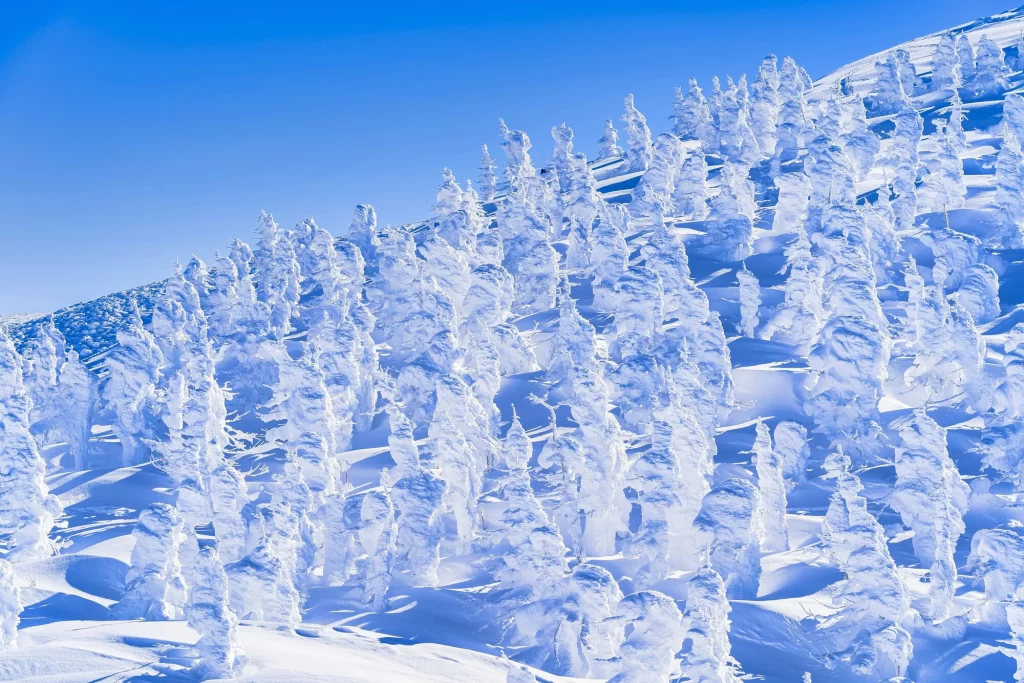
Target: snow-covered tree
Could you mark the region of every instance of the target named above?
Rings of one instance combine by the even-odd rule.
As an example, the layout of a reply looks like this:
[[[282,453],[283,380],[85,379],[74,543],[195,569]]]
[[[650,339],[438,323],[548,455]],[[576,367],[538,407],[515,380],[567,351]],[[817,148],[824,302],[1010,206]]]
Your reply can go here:
[[[709,195],[707,181],[708,169],[702,145],[688,155],[676,174],[674,190],[672,195],[673,205],[672,215],[680,216],[689,220],[698,221],[706,219],[709,212],[708,199]]]
[[[635,218],[647,218],[660,215],[671,215],[673,207],[673,196],[677,176],[682,164],[683,150],[680,142],[676,136],[669,134],[661,134],[655,142],[652,156],[649,166],[634,189],[629,207],[630,214]]]
[[[903,523],[915,532],[912,540],[915,553],[923,566],[928,567],[930,572],[928,617],[937,621],[947,618],[954,593],[957,573],[953,556],[958,539],[965,529],[962,517],[967,508],[969,490],[946,450],[946,430],[941,427],[921,409],[900,427],[901,444],[897,446],[895,459],[897,482],[889,504],[901,516]]]
[[[264,212],[259,217],[259,231],[260,237],[255,254],[255,262],[258,300],[266,304],[270,311],[270,328],[275,338],[282,339],[292,329],[292,318],[297,315],[300,293],[300,269],[292,243],[270,215]]]
[[[960,158],[956,140],[946,126],[940,124],[935,137],[936,151],[930,162],[926,164],[927,172],[918,193],[919,209],[923,212],[941,212],[963,208],[967,191],[964,181],[963,163]]]
[[[162,503],[154,503],[141,512],[136,526],[132,533],[136,543],[132,551],[130,567],[126,575],[124,591],[119,602],[113,608],[114,617],[121,619],[167,620],[180,618],[186,598],[186,588],[178,555],[179,548],[185,539],[184,522],[175,507]]]
[[[620,601],[616,615],[633,628],[619,648],[620,671],[610,679],[608,683],[646,683],[669,680],[675,667],[674,657],[682,640],[683,628],[681,622],[682,616],[674,600],[664,594],[654,591],[641,591],[627,596]]]
[[[774,183],[778,189],[778,196],[774,211],[772,230],[778,233],[800,231],[807,216],[808,202],[811,190],[808,178],[803,172],[798,171],[778,174],[774,179]]]
[[[14,566],[8,560],[0,560],[0,651],[8,650],[17,647],[17,632],[20,621],[20,614],[23,608],[20,589],[17,585]]]
[[[348,240],[358,247],[363,257],[368,261],[375,261],[377,257],[377,251],[381,244],[380,239],[377,234],[377,216],[373,206],[360,204],[354,208],[353,217],[347,235]]]
[[[206,547],[199,552],[195,565],[195,582],[190,588],[188,601],[183,609],[189,626],[200,635],[195,647],[199,658],[193,669],[201,680],[229,678],[242,674],[246,659],[237,637],[238,619],[229,606],[228,579],[215,547]]]
[[[468,553],[479,530],[478,499],[481,493],[483,473],[473,451],[463,432],[444,408],[439,406],[428,429],[430,447],[439,470],[447,485],[446,508],[454,517],[458,542],[455,548],[456,555]]]
[[[605,121],[602,137],[598,140],[599,148],[597,156],[599,160],[615,157],[623,155],[623,149],[618,143],[619,138],[618,133],[614,125],[613,120],[609,119]]]
[[[743,266],[737,273],[738,289],[741,316],[739,328],[746,337],[753,337],[758,324],[758,312],[761,301],[761,292],[758,279],[746,267],[745,262]]]
[[[572,667],[566,667],[566,674],[603,679],[618,672],[617,651],[624,637],[623,626],[615,617],[617,607],[623,596],[613,576],[604,567],[582,562],[574,568],[568,579],[567,595],[563,607],[562,621],[556,632],[556,660],[560,662],[572,662]]]
[[[230,609],[239,618],[280,623],[295,627],[300,621],[300,598],[287,569],[272,549],[268,542],[262,542],[243,558],[224,567],[228,578],[230,594]]]
[[[681,89],[676,88],[676,97],[672,115],[673,127],[673,133],[683,140],[698,140],[710,150],[716,150],[718,145],[717,135],[711,115],[708,103],[696,79],[690,78],[688,84],[688,92],[683,96]]]
[[[778,339],[794,345],[803,353],[808,353],[823,324],[822,296],[823,276],[821,265],[812,255],[811,244],[802,232],[785,249],[788,273],[785,285],[785,298],[762,328],[759,335],[765,339]]]
[[[32,432],[41,446],[60,441],[62,436],[58,431],[56,423],[61,407],[58,402],[59,396],[57,390],[60,368],[64,361],[67,351],[66,342],[62,333],[56,328],[52,316],[48,316],[45,321],[36,328],[35,334],[25,349],[22,359],[22,379],[25,391],[30,400],[29,414]]]
[[[760,505],[758,512],[764,532],[762,547],[763,552],[783,552],[789,549],[788,529],[786,520],[787,504],[787,493],[784,476],[785,461],[783,455],[773,447],[771,435],[766,424],[758,420],[753,448],[754,461],[758,478],[758,488]]]
[[[480,186],[480,196],[483,202],[492,202],[495,196],[497,184],[495,170],[495,161],[490,154],[487,144],[481,145]]]
[[[752,238],[753,229],[752,225],[754,206],[752,183],[747,179],[743,168],[727,161],[722,168],[720,190],[711,203],[711,212],[706,233],[703,240],[704,248],[719,259],[733,261],[745,259],[753,253]]]
[[[680,664],[683,677],[695,683],[738,683],[739,679],[732,668],[731,649],[728,636],[730,628],[729,614],[731,610],[722,578],[706,561],[687,583],[687,598],[682,622],[685,629],[684,641],[690,641],[690,648],[681,658]]]
[[[787,489],[791,490],[798,484],[806,481],[806,465],[809,454],[809,447],[807,443],[807,429],[796,422],[788,421],[781,421],[776,424],[773,434],[775,455],[781,460],[784,479]]]
[[[838,480],[822,526],[822,537],[829,555],[845,573],[846,578],[833,599],[838,611],[823,624],[832,641],[832,657],[844,661],[849,661],[854,674],[877,677],[886,680],[905,672],[912,656],[913,648],[910,635],[901,624],[909,608],[909,599],[888,549],[882,526],[868,510],[859,477],[851,471],[849,458],[838,450],[828,456],[825,465],[828,476]]]
[[[56,391],[60,408],[57,418],[58,427],[67,442],[75,470],[84,470],[88,464],[88,445],[93,419],[93,409],[98,397],[96,380],[74,350],[69,350],[60,371]]]
[[[108,377],[102,389],[102,397],[113,414],[111,428],[122,445],[122,466],[136,465],[144,461],[147,451],[141,438],[152,438],[153,425],[149,423],[155,416],[156,384],[159,378],[159,369],[163,362],[162,354],[153,337],[143,325],[137,306],[133,300],[128,326],[116,332],[117,344],[106,358]]]
[[[977,611],[983,620],[1000,627],[1007,616],[1006,603],[1019,597],[1024,586],[1024,538],[1012,529],[978,529],[971,538],[971,549],[966,568],[983,581],[986,602],[978,606]]]
[[[974,50],[967,33],[961,33],[957,35],[956,44],[957,59],[961,75],[962,81],[968,83],[975,77],[976,65]]]
[[[889,114],[897,112],[909,105],[908,93],[905,87],[901,64],[895,50],[885,56],[884,60],[876,62],[874,66],[876,79],[874,88],[870,96],[873,113],[878,114]]]
[[[624,157],[625,171],[629,172],[646,170],[650,165],[652,157],[652,147],[651,134],[644,116],[635,107],[633,94],[628,94],[625,98],[625,111],[621,118],[626,134],[626,145]]]
[[[707,548],[712,566],[723,577],[729,597],[740,599],[756,597],[761,573],[761,553],[765,532],[759,512],[760,498],[757,488],[745,479],[730,478],[717,485],[704,498],[700,512],[694,521],[694,526],[700,533],[700,546]]]
[[[1000,314],[999,281],[996,271],[984,263],[976,263],[969,266],[963,274],[962,283],[956,295],[956,302],[969,313],[976,325],[982,325],[994,321]]]
[[[791,57],[785,57],[780,71],[778,93],[780,103],[777,120],[776,133],[777,139],[773,163],[776,169],[779,164],[796,159],[809,126],[806,111],[805,91],[806,87],[797,64]]]
[[[749,122],[760,151],[767,155],[773,154],[779,104],[779,97],[778,90],[780,82],[777,57],[772,53],[763,59],[759,68],[758,76],[751,87]]]
[[[46,468],[30,430],[29,414],[31,403],[24,386],[21,359],[4,329],[0,326],[0,529],[9,534],[7,559],[16,562],[40,560],[53,555],[58,548],[48,537],[55,524],[55,520],[62,512],[62,506],[55,496],[51,495],[44,478]]]
[[[1022,234],[1024,227],[1024,168],[1024,152],[1021,147],[1024,140],[1024,97],[1014,94],[1006,95],[1003,107],[1003,140],[996,158],[995,171],[996,196],[995,200],[1002,228],[993,237],[997,247],[1010,248],[1020,246],[1024,241]]]
[[[880,139],[876,133],[869,128],[866,116],[866,108],[863,98],[855,97],[846,105],[845,109],[848,115],[848,127],[841,137],[841,143],[846,154],[853,163],[856,170],[858,179],[865,179],[872,169],[881,145]]]
[[[956,39],[952,33],[947,32],[941,36],[932,59],[931,90],[941,90],[945,89],[954,90],[962,86],[962,80],[959,61],[957,57],[956,46]]]
[[[418,453],[413,438],[411,421],[400,422],[404,428],[396,429],[396,417],[392,413],[392,432],[388,439],[392,455],[399,453],[406,454],[399,463],[399,473],[406,472],[394,484],[390,492],[398,513],[395,553],[395,569],[408,571],[414,584],[432,586],[437,584],[437,569],[440,561],[439,548],[444,531],[442,516],[447,495],[447,483],[439,473],[425,468],[418,458],[413,463],[411,454]]]
[[[1012,70],[1007,66],[1002,48],[983,33],[977,44],[975,69],[968,83],[970,89],[976,96],[981,97],[1000,94],[1011,88],[1008,80]]]

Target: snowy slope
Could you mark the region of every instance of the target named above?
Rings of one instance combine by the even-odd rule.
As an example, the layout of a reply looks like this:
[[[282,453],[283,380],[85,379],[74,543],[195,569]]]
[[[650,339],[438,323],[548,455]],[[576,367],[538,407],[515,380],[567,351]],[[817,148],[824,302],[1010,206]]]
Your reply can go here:
[[[23,605],[18,648],[0,653],[0,681],[189,680],[196,634],[182,621],[115,620],[110,610],[120,597],[135,541],[131,534],[140,511],[153,502],[174,503],[173,481],[153,463],[122,468],[118,441],[101,411],[91,429],[89,470],[72,472],[65,443],[44,446],[48,485],[65,510],[53,535],[65,545],[58,556],[16,565]],[[241,681],[504,681],[509,665],[504,656],[543,665],[509,640],[495,602],[500,586],[486,546],[455,553],[444,546],[437,587],[394,584],[386,611],[375,612],[353,600],[351,586],[313,586],[298,627],[246,619],[237,636],[249,659]],[[847,664],[835,664],[828,630],[846,574],[824,550],[823,523],[836,482],[823,468],[831,446],[827,435],[812,435],[807,479],[790,490],[786,518],[790,549],[763,554],[757,594],[731,600],[729,643],[740,672],[762,681],[797,681],[808,671],[815,681],[879,680],[882,675],[853,676]],[[757,483],[760,474],[752,452],[759,418],[772,428],[785,419],[815,428],[805,408],[812,372],[807,355],[788,344],[742,335],[738,272],[745,268],[759,280],[761,325],[784,299],[786,247],[795,235],[772,229],[778,193],[758,176],[752,254],[739,261],[700,252],[707,222],[668,218],[673,232],[688,244],[691,275],[721,317],[730,350],[736,402],[718,424],[712,486],[733,478]],[[904,525],[891,498],[897,480],[892,451],[904,441],[900,431],[924,399],[901,379],[915,357],[900,341],[909,299],[903,273],[912,254],[928,279],[943,247],[929,237],[945,226],[986,241],[995,227],[996,156],[1003,143],[1002,108],[1005,93],[966,100],[965,207],[947,212],[920,212],[914,225],[898,230],[903,246],[890,280],[877,288],[881,309],[897,339],[880,403],[882,459],[856,465],[871,512],[880,523],[899,576],[919,614],[925,611],[931,575],[915,555],[912,529]],[[918,615],[906,618],[914,653],[906,677],[917,682],[1012,680],[1016,666],[1008,625],[976,617],[986,598],[979,567],[967,561],[978,530],[1022,528],[1024,511],[1013,474],[982,462],[981,450],[989,436],[985,420],[955,395],[929,402],[929,416],[947,430],[949,454],[972,493],[954,557],[959,576],[949,618],[932,623]],[[137,301],[147,324],[164,283],[155,283],[55,312],[55,323],[90,368],[100,376],[118,331],[129,326],[132,297]],[[1014,324],[1024,321],[1019,249],[975,249],[999,277],[999,316],[978,326],[986,345],[988,374],[996,383],[1003,373],[1004,345]],[[251,498],[266,503],[284,458],[267,442],[266,423],[240,410],[229,415],[227,456],[245,475]],[[515,410],[538,453],[552,437],[551,412],[533,398],[556,404],[562,397],[540,370],[506,375],[496,396],[502,435]],[[388,420],[380,416],[357,434],[344,458],[354,494],[380,490],[382,468],[397,464],[388,449]],[[816,81],[807,93],[812,104],[823,102],[844,78],[851,92],[868,97],[875,88],[874,64],[885,54],[869,56]],[[1012,64],[1024,22],[1024,10],[1015,10],[953,29],[976,43],[984,33],[1002,48]],[[604,200],[627,203],[643,172],[625,170],[626,161],[609,157],[590,164]],[[558,311],[535,311],[513,321],[539,357],[550,357],[558,343]],[[949,117],[949,92],[922,92],[913,99],[923,118],[922,163],[934,159],[938,133],[934,122]],[[614,340],[616,320],[597,301],[589,278],[573,274],[572,295],[580,312],[606,340]],[[588,559],[611,572],[625,595],[635,591],[639,560],[619,546],[616,553]],[[653,586],[685,607],[693,571],[673,571]],[[893,171],[878,164],[855,184],[860,204],[872,202]],[[904,44],[920,75],[928,77],[939,34]],[[491,471],[480,506],[485,528],[497,524],[505,506]],[[883,136],[880,157],[892,151],[892,114],[870,117],[871,128]],[[640,219],[626,239],[634,264],[652,235]],[[11,335],[22,350],[39,329],[40,320],[11,324]],[[632,457],[649,449],[650,437],[626,431],[625,442]],[[721,192],[721,159],[709,159],[711,193]],[[566,431],[577,425],[568,410],[559,407],[555,426]],[[422,249],[431,225],[408,226]],[[537,670],[538,681],[577,680]],[[199,528],[201,545],[214,543],[212,528]],[[1024,74],[1013,70],[1011,93],[1020,88]],[[554,246],[561,256],[571,248],[562,235]],[[288,337],[294,348],[306,338],[302,329]],[[547,504],[553,494],[538,485],[538,494]],[[505,199],[485,206],[492,217]],[[422,447],[427,433],[422,426],[415,434]],[[974,243],[955,236],[955,247]],[[396,351],[383,353],[386,367]]]

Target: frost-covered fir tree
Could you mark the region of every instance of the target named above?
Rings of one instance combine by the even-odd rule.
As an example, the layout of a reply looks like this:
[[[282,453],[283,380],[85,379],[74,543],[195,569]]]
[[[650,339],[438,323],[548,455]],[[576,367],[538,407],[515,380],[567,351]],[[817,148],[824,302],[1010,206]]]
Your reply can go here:
[[[998,275],[992,267],[982,263],[976,263],[971,265],[965,270],[960,288],[956,294],[956,301],[971,317],[976,325],[982,325],[993,321],[1000,315],[999,282]]]
[[[448,487],[444,505],[454,518],[458,540],[455,549],[455,554],[465,554],[471,550],[472,544],[479,531],[478,499],[481,493],[483,474],[470,444],[460,428],[444,408],[438,407],[428,429],[428,437],[435,462]]]
[[[25,349],[22,359],[22,381],[30,402],[29,414],[32,432],[41,446],[63,440],[56,424],[61,408],[58,402],[59,394],[57,390],[60,368],[64,361],[67,351],[66,342],[62,333],[56,328],[52,316],[48,316],[44,322],[36,328],[35,334]]]
[[[740,599],[756,597],[761,573],[761,555],[765,532],[759,512],[760,498],[757,488],[744,479],[732,478],[724,481],[711,490],[704,498],[700,513],[693,522],[700,535],[700,546],[707,548],[712,566],[723,577],[729,597]]]
[[[230,563],[242,558],[248,551],[248,529],[242,511],[249,502],[248,494],[244,477],[230,462],[225,461],[210,473],[208,484],[213,523],[217,539],[218,555],[224,563]]]
[[[215,547],[205,547],[198,553],[195,565],[195,582],[190,588],[188,601],[183,609],[189,626],[200,635],[195,647],[199,658],[193,669],[200,680],[230,678],[242,674],[246,659],[237,637],[238,619],[229,606],[228,579]]]
[[[974,50],[967,33],[961,33],[957,36],[956,43],[957,60],[963,82],[968,83],[975,77],[976,65]]]
[[[850,459],[839,450],[828,455],[825,465],[828,475],[838,481],[822,526],[822,537],[829,555],[845,573],[846,578],[833,600],[839,610],[823,624],[831,642],[831,658],[849,662],[854,674],[885,679],[904,674],[914,651],[910,636],[902,624],[909,607],[909,599],[888,549],[882,527],[868,510],[859,477],[850,470]]]
[[[922,565],[929,568],[930,576],[927,616],[936,621],[947,618],[954,593],[957,573],[954,557],[957,541],[965,529],[962,517],[967,509],[969,490],[946,450],[946,431],[919,408],[900,428],[901,443],[896,449],[895,463],[897,479],[890,505],[901,516],[903,523],[914,531],[912,540],[915,553]]]
[[[706,233],[702,241],[703,247],[712,255],[722,260],[743,260],[752,254],[753,250],[752,242],[754,202],[753,197],[753,185],[747,178],[743,168],[727,161],[722,168],[720,190],[711,203],[711,212]]]
[[[778,91],[780,80],[777,57],[772,54],[762,60],[757,77],[751,87],[749,123],[759,148],[763,154],[770,155],[774,151],[775,137],[779,104],[779,98]]]
[[[758,421],[753,449],[754,459],[758,478],[759,506],[758,512],[764,532],[762,547],[763,552],[782,552],[789,549],[788,527],[786,522],[787,500],[787,493],[784,476],[785,461],[783,455],[773,447],[771,435],[767,426],[763,421]]]
[[[776,133],[777,139],[772,167],[777,169],[779,164],[796,159],[809,126],[806,112],[805,85],[801,77],[800,69],[792,57],[785,57],[780,71],[778,93],[780,103],[777,120]]]
[[[716,150],[718,146],[717,135],[711,115],[708,103],[696,79],[690,78],[688,82],[688,89],[685,95],[677,87],[676,98],[672,116],[673,126],[673,133],[683,140],[698,140],[710,150]]]
[[[824,314],[822,307],[823,274],[820,263],[812,255],[812,245],[804,234],[799,233],[797,239],[791,242],[785,249],[788,273],[785,285],[785,298],[762,328],[759,336],[765,339],[778,339],[796,346],[802,354],[807,353],[818,334],[823,323]]]
[[[774,210],[772,230],[780,233],[800,231],[807,216],[808,202],[811,190],[808,178],[802,171],[777,174],[773,182],[778,189],[778,196]]]
[[[347,235],[348,240],[358,247],[363,257],[368,261],[375,261],[377,257],[377,251],[380,246],[381,242],[377,234],[377,216],[373,206],[360,204],[356,206],[353,212],[353,217]]]
[[[108,377],[102,389],[102,398],[113,414],[111,429],[118,438],[122,449],[121,461],[123,466],[131,466],[143,462],[148,450],[143,443],[143,438],[152,438],[152,420],[155,415],[156,386],[159,379],[159,369],[163,362],[162,354],[153,337],[143,325],[137,306],[133,300],[131,313],[127,327],[116,332],[118,344],[105,359]]]
[[[964,181],[963,163],[960,158],[956,142],[951,131],[944,125],[939,124],[935,140],[937,148],[933,157],[926,165],[927,173],[918,192],[918,209],[923,212],[941,212],[963,208],[967,191]]]
[[[664,594],[654,591],[642,591],[626,596],[619,604],[616,615],[633,628],[619,649],[620,670],[608,683],[646,683],[669,680],[675,667],[674,656],[682,639],[683,629],[681,622],[682,616],[674,600]]]
[[[495,161],[490,154],[487,144],[481,145],[480,185],[480,196],[483,202],[492,202],[495,196],[497,183],[495,171]]]
[[[682,165],[683,149],[677,137],[669,134],[662,134],[656,139],[650,164],[632,193],[632,197],[629,207],[630,214],[635,218],[640,219],[660,215],[671,215],[673,207],[673,195],[677,177]]]
[[[241,619],[251,619],[285,624],[294,627],[300,622],[300,598],[288,570],[272,549],[269,542],[262,542],[243,558],[225,567],[229,583],[231,611]]]
[[[74,350],[69,350],[66,355],[66,359],[61,367],[56,390],[60,406],[57,423],[68,444],[68,449],[73,461],[74,470],[84,470],[88,464],[88,446],[93,419],[93,410],[98,398],[96,380]]]
[[[57,547],[48,537],[63,509],[60,503],[50,492],[44,478],[46,468],[30,430],[29,413],[31,405],[22,380],[22,361],[4,328],[0,327],[0,529],[9,534],[7,559],[16,562],[40,560],[55,554]]]
[[[702,145],[688,155],[676,174],[674,190],[672,195],[673,205],[673,215],[696,221],[704,220],[708,215],[709,211],[708,200],[709,195],[707,182],[708,168]]]
[[[966,568],[983,581],[985,598],[985,602],[976,608],[976,612],[981,621],[1001,627],[1007,617],[1007,603],[1019,597],[1024,586],[1024,538],[1012,529],[979,529],[971,538],[971,549]]]
[[[725,586],[720,575],[705,562],[687,584],[687,598],[683,614],[684,640],[690,640],[690,649],[681,657],[680,666],[683,677],[695,683],[737,683],[739,679],[732,668],[731,649],[728,636],[730,628],[729,615],[731,608],[726,597]]]
[[[571,661],[572,665],[564,667],[567,674],[603,679],[618,672],[617,651],[624,637],[624,626],[615,619],[617,607],[623,596],[613,576],[604,568],[593,564],[583,563],[576,566],[568,578],[567,596],[562,607],[562,620],[556,631],[556,659],[559,663]]]
[[[1002,48],[983,33],[977,44],[975,69],[968,82],[968,86],[975,96],[982,97],[1001,94],[1010,88],[1008,79],[1012,70],[1007,66]]]
[[[906,89],[901,64],[896,52],[892,51],[887,54],[883,60],[875,63],[875,85],[870,97],[872,110],[876,114],[889,114],[897,112],[909,105],[908,93]]]
[[[844,151],[853,163],[856,170],[858,179],[865,179],[872,169],[881,145],[880,139],[877,134],[868,127],[865,104],[863,98],[855,97],[845,106],[849,123],[846,131],[841,135],[841,140]]]
[[[0,560],[0,651],[8,650],[17,647],[17,632],[20,621],[20,614],[23,608],[20,589],[17,585],[14,566],[8,560]]]
[[[791,490],[797,485],[807,480],[806,465],[809,455],[809,447],[807,441],[807,429],[796,422],[786,421],[780,421],[773,430],[774,450],[777,457],[781,459],[783,475],[787,489]]]
[[[624,156],[624,170],[628,172],[643,171],[649,167],[652,159],[652,147],[651,134],[645,118],[642,113],[637,110],[634,104],[634,98],[632,94],[628,94],[625,98],[625,111],[621,117],[626,135],[626,146]]]
[[[994,246],[1008,248],[1020,246],[1024,241],[1021,234],[1024,227],[1024,154],[1021,147],[1024,140],[1024,97],[1014,94],[1006,95],[1003,107],[1003,140],[997,156],[995,166],[996,202],[1001,229],[989,239],[995,242]]]
[[[185,539],[184,522],[174,507],[163,503],[154,503],[141,512],[136,526],[132,533],[135,540],[130,567],[125,578],[125,587],[120,600],[113,608],[113,614],[120,619],[170,620],[180,618],[186,598],[186,588],[178,555],[179,548]]]
[[[300,293],[300,273],[299,266],[292,243],[270,215],[264,212],[259,217],[259,240],[255,254],[255,262],[258,300],[266,304],[270,311],[270,329],[276,339],[282,339],[292,328],[292,318],[297,315]]]
[[[959,61],[957,57],[956,46],[956,39],[952,33],[947,32],[941,36],[932,59],[931,90],[954,90],[962,86],[962,80]]]
[[[761,292],[758,279],[746,267],[746,263],[737,273],[739,299],[741,316],[739,328],[746,337],[753,337],[758,324],[758,313],[761,301]]]
[[[618,143],[619,138],[618,133],[614,125],[613,120],[609,119],[605,121],[602,137],[598,141],[599,147],[597,157],[598,161],[623,155],[623,149]]]

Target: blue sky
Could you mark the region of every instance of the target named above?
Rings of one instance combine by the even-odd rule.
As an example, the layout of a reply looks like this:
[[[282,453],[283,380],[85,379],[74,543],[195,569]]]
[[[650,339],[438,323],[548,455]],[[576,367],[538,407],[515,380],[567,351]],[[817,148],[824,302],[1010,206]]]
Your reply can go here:
[[[839,3],[799,0],[541,3],[354,3],[58,2],[36,0],[0,10],[0,313],[46,311],[164,277],[193,252],[208,260],[235,237],[251,240],[259,209],[271,210],[284,226],[310,216],[337,235],[345,232],[355,203],[374,203],[382,223],[405,223],[427,215],[445,165],[461,178],[476,177],[480,143],[487,142],[500,162],[497,117],[531,133],[537,161],[550,156],[550,126],[565,122],[576,130],[577,149],[592,155],[605,119],[619,116],[623,95],[631,91],[656,132],[665,129],[674,87],[694,75],[704,83],[714,74],[752,73],[765,54],[792,55],[816,78],[852,60],[921,35],[1006,9],[1005,0],[863,0]]]

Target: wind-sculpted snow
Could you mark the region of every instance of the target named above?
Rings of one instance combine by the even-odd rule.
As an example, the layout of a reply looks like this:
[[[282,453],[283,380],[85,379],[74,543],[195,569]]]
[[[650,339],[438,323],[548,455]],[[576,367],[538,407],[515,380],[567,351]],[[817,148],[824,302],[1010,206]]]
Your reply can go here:
[[[255,250],[237,239],[208,265],[194,257],[165,281],[6,326],[0,345],[0,680],[63,680],[77,666],[90,680],[145,676],[271,680],[733,682],[988,681],[1024,676],[1024,493],[1024,326],[1020,258],[1024,220],[1024,97],[1024,9],[911,41],[812,81],[794,59],[769,55],[747,73],[677,89],[667,132],[646,118],[630,95],[621,118],[607,118],[593,160],[567,122],[553,126],[551,162],[536,159],[529,134],[501,122],[481,154],[479,183],[442,170],[434,203],[415,226],[386,225],[387,207],[359,206],[337,236],[308,218],[289,229],[260,213]]]

